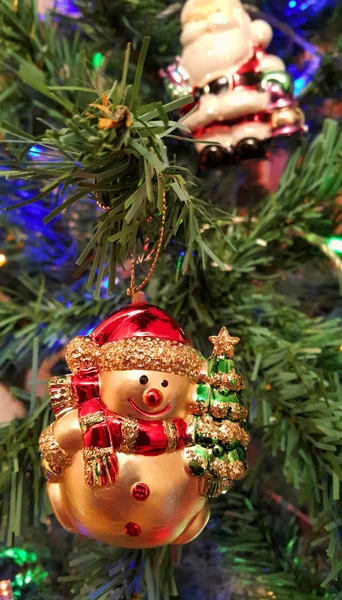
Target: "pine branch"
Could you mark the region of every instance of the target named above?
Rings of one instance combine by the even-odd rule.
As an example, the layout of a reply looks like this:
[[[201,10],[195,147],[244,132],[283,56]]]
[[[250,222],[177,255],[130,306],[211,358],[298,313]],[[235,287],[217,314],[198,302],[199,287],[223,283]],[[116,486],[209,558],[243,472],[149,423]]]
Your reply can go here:
[[[282,184],[283,194],[267,200],[256,221],[236,223],[232,228],[222,224],[226,245],[220,260],[225,264],[229,255],[230,269],[229,276],[224,276],[215,266],[203,272],[200,252],[194,257],[196,269],[194,277],[181,276],[176,284],[170,281],[169,261],[160,266],[160,279],[167,282],[154,295],[157,302],[165,306],[185,324],[187,330],[202,347],[207,330],[217,324],[226,323],[245,340],[245,351],[239,354],[240,370],[250,374],[250,403],[253,389],[257,384],[258,408],[252,414],[253,428],[264,427],[264,440],[275,453],[285,449],[284,471],[289,480],[301,489],[302,496],[310,508],[313,520],[323,519],[327,526],[334,521],[340,481],[338,375],[340,362],[337,350],[340,344],[339,330],[335,322],[308,318],[295,308],[289,307],[274,288],[278,278],[271,279],[265,288],[256,288],[254,282],[256,275],[262,280],[271,266],[277,267],[283,240],[293,228],[307,232],[306,244],[314,243],[316,253],[316,237],[312,240],[308,230],[317,220],[316,206],[324,199],[332,199],[338,184],[339,139],[335,127],[329,123],[324,133],[300,159],[296,155],[285,176],[288,185]],[[53,348],[57,342],[69,339],[83,328],[88,328],[124,300],[125,287],[123,283],[115,300],[85,303],[80,294],[61,291],[63,302],[43,291],[36,298],[35,287],[24,279],[22,289],[9,291],[12,301],[1,304],[2,339],[4,343],[0,352],[0,362],[4,368],[9,361],[17,361],[30,353],[34,339],[38,336],[40,346]],[[221,253],[222,237],[216,237],[209,225],[203,232],[203,241],[217,253]],[[330,554],[338,563],[340,550],[336,529],[329,525]],[[317,168],[310,173],[311,195],[304,187],[312,160]],[[259,239],[267,240],[267,251]],[[292,243],[289,247],[289,255],[295,251]],[[207,215],[203,210],[201,225]],[[198,321],[204,326],[199,333]],[[27,302],[28,290],[32,300]],[[284,222],[284,214],[290,222]],[[328,149],[335,147],[336,153]],[[313,486],[317,493],[311,493]]]
[[[94,45],[102,52],[113,49],[113,39],[117,49],[121,48],[131,41],[134,49],[138,47],[145,35],[151,36],[152,41],[147,60],[147,68],[157,76],[158,66],[172,62],[179,51],[180,25],[180,12],[182,7],[181,3],[162,0],[125,1],[117,0],[112,1],[106,0],[97,0],[93,3],[86,0],[76,0],[75,4],[82,15],[79,26],[92,41]]]
[[[320,95],[323,99],[330,98],[335,98],[339,100],[341,96],[342,84],[341,85],[342,75],[342,38],[340,35],[333,50],[325,52],[321,60],[320,66],[315,74],[312,82],[309,87],[308,91],[316,96]],[[342,11],[340,7],[341,16],[339,17],[342,21]]]
[[[52,353],[65,345],[73,337],[83,331],[85,334],[122,303],[126,301],[126,291],[127,285],[123,283],[117,291],[115,298],[108,299],[103,289],[102,300],[94,301],[91,296],[85,297],[85,289],[80,288],[73,292],[68,286],[63,287],[59,285],[57,290],[53,293],[45,287],[45,282],[42,278],[32,280],[31,278],[22,276],[17,281],[16,289],[12,288],[2,288],[5,299],[0,302],[0,336],[1,340],[0,353],[0,368],[3,374],[9,365],[14,363],[19,370],[29,366],[33,340],[38,336],[40,347]]]
[[[210,284],[203,286],[204,274],[200,284],[206,298],[204,311],[194,290],[187,291],[179,286],[172,292],[169,285],[162,289],[158,302],[176,311],[184,326],[198,337],[198,322],[205,323],[211,329],[227,323],[232,334],[237,334],[243,340],[243,347],[237,358],[239,371],[249,376],[245,396],[249,403],[252,432],[262,428],[265,443],[273,454],[282,454],[283,471],[287,479],[300,493],[301,501],[307,506],[314,526],[325,524],[328,554],[333,563],[333,572],[340,569],[342,550],[338,533],[342,456],[340,450],[341,394],[339,380],[342,363],[342,356],[338,351],[340,343],[340,325],[335,321],[308,318],[295,308],[287,306],[287,301],[273,292],[268,294],[265,288],[253,288],[240,282],[238,300],[237,293],[229,290],[229,279],[225,287],[221,275],[216,271],[216,278],[210,276]],[[187,313],[177,310],[181,302],[187,307]],[[220,292],[222,296],[221,306],[218,299]]]
[[[288,513],[279,511],[275,520],[276,509],[272,504],[263,502],[259,499],[250,501],[245,497],[249,495],[248,484],[239,492],[231,492],[227,497],[225,502],[219,501],[212,504],[215,517],[209,537],[217,542],[222,559],[221,569],[229,569],[238,576],[238,589],[246,590],[249,597],[255,600],[271,597],[287,600],[290,596],[297,600],[310,600],[316,597],[334,598],[333,590],[322,595],[316,592],[318,580],[314,581],[315,577],[320,575],[316,571],[315,559],[313,554],[304,550],[304,545],[296,519]],[[277,519],[281,522],[281,532],[277,530]],[[282,548],[276,546],[281,536]]]
[[[55,114],[59,105],[65,108],[58,115],[63,128],[50,127],[40,136],[35,139],[7,123],[1,123],[2,129],[29,146],[39,144],[55,154],[56,158],[53,162],[32,163],[16,144],[7,143],[7,148],[18,158],[5,173],[6,178],[14,177],[42,183],[41,191],[35,198],[16,204],[13,208],[21,208],[30,203],[40,200],[59,187],[68,190],[67,198],[45,218],[45,224],[74,202],[90,197],[105,209],[95,228],[95,233],[77,261],[78,266],[92,266],[88,282],[89,288],[93,286],[95,274],[97,279],[96,294],[98,298],[102,279],[109,271],[109,280],[113,283],[116,264],[122,264],[132,252],[137,256],[149,255],[158,238],[158,214],[163,193],[167,193],[167,210],[165,230],[165,244],[182,230],[186,249],[185,263],[191,263],[195,244],[199,245],[204,262],[213,253],[202,243],[198,219],[207,210],[204,202],[190,198],[186,188],[186,171],[168,163],[163,140],[178,125],[169,119],[167,114],[185,101],[176,101],[165,105],[159,104],[140,106],[138,97],[144,59],[148,44],[145,40],[132,87],[126,85],[129,54],[127,49],[124,69],[121,82],[111,82],[109,88],[99,96],[95,84],[84,88],[93,101],[85,103],[76,96],[71,103],[68,99],[69,87],[47,86],[43,74],[32,64],[21,60],[20,74],[24,81],[55,103]],[[214,220],[208,215],[209,220],[214,227]]]
[[[20,68],[26,71],[26,78],[30,75],[49,86],[63,85],[75,88],[65,93],[65,102],[84,101],[89,100],[88,92],[77,90],[92,77],[99,77],[99,73],[95,71],[90,61],[92,55],[88,55],[87,41],[71,29],[69,32],[56,25],[47,14],[44,21],[40,20],[35,2],[30,0],[19,0],[15,3],[7,0],[0,0],[0,59],[2,118],[18,128],[23,127],[27,133],[41,133],[43,125],[36,119],[59,119],[60,108],[52,93],[44,97],[37,87],[28,85],[30,81],[19,75]]]
[[[341,135],[335,122],[328,122],[322,135],[309,147],[292,158],[285,173],[278,192],[263,203],[254,219],[238,220],[234,226],[224,227],[226,245],[222,244],[222,237],[207,230],[205,238],[226,266],[227,274],[223,275],[215,266],[203,272],[198,259],[195,273],[192,277],[182,276],[176,285],[167,283],[161,267],[156,301],[174,314],[205,353],[205,334],[226,323],[232,334],[241,337],[244,347],[237,357],[239,371],[250,377],[246,390],[250,404],[252,430],[262,429],[264,442],[273,454],[282,456],[283,470],[288,481],[299,491],[301,500],[308,508],[312,524],[316,527],[324,525],[326,529],[325,545],[332,564],[331,575],[326,578],[325,584],[341,570],[342,548],[338,533],[342,471],[340,416],[341,399],[340,380],[342,357],[340,351],[340,326],[338,321],[307,316],[278,292],[280,278],[301,270],[303,246],[297,242],[304,239],[306,261],[310,255],[328,269],[326,257],[333,260],[337,275],[341,275],[341,264],[337,256],[332,257],[327,251],[324,239],[314,234],[317,220],[322,214],[322,203],[330,206],[341,185]]]
[[[39,523],[44,523],[50,511],[46,501],[43,482],[39,463],[37,459],[37,443],[41,430],[47,425],[50,418],[50,410],[49,401],[41,403],[31,416],[24,420],[17,422],[13,422],[7,427],[1,426],[0,431],[0,439],[1,469],[0,484],[2,492],[1,505],[1,540],[11,546],[15,540],[19,540],[23,523],[38,527]]]

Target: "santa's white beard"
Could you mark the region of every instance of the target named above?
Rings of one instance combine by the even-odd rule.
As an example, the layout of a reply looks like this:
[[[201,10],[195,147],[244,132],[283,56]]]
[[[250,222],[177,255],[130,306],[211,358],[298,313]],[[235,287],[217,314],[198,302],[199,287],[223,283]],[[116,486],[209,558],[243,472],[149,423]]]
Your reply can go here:
[[[203,87],[209,82],[223,75],[239,68],[253,56],[254,48],[251,36],[243,36],[240,29],[232,29],[214,33],[210,32],[204,34],[191,43],[186,45],[183,50],[181,61],[182,65],[189,74],[191,85],[195,87]]]

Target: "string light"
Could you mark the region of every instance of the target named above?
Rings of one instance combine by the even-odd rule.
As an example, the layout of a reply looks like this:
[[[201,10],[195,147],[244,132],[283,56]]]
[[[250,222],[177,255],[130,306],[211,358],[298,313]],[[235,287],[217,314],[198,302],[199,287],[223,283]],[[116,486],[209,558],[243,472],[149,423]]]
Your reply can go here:
[[[76,6],[69,0],[56,0],[56,12],[67,15],[75,17],[80,15],[80,14]]]
[[[40,156],[43,152],[42,148],[37,145],[33,145],[35,146],[31,146],[30,150],[28,152],[28,156],[29,154],[30,158],[35,158]]]
[[[285,22],[297,32],[295,33],[299,33],[298,29],[307,25],[310,26],[312,21],[319,18],[323,11],[332,11],[338,4],[338,0],[277,0],[277,2],[272,2],[269,0],[262,0],[262,8],[265,12],[270,13],[282,22]]]
[[[8,242],[19,240],[15,243],[19,249],[25,244],[25,259],[45,270],[57,271],[57,268],[75,261],[78,254],[78,241],[72,234],[72,224],[64,216],[58,215],[49,225],[43,226],[43,220],[51,211],[64,200],[66,193],[61,187],[48,195],[44,201],[38,203],[34,202],[26,207],[24,211],[17,209],[11,210],[3,214],[1,226],[1,232]],[[4,207],[9,208],[19,201],[24,201],[35,198],[40,191],[39,186],[20,179],[14,179],[5,183],[3,178],[0,182],[0,193],[4,198]],[[28,151],[27,156],[35,165],[48,160],[52,162],[58,162],[61,157],[53,154],[40,145],[32,145]],[[0,268],[6,264],[7,260],[6,254],[0,253]],[[0,165],[0,172],[8,170],[7,166]]]
[[[284,11],[285,16],[288,20],[292,26],[297,26],[302,25],[311,18],[316,16],[325,9],[336,5],[336,0],[306,0],[302,1],[298,0],[289,0],[286,7]]]
[[[335,252],[335,253],[342,254],[342,238],[335,237],[331,237],[327,242],[327,245],[329,249]]]
[[[0,600],[13,600],[13,594],[12,590],[11,581],[9,580],[4,580],[0,581]]]
[[[183,260],[185,253],[184,251],[181,251],[178,258],[176,270],[178,276],[179,271],[180,271]]]
[[[287,70],[293,78],[294,84],[294,93],[295,97],[298,97],[312,80],[314,75],[317,70],[319,66],[321,61],[321,57],[317,55],[311,55],[311,59],[308,61],[306,61],[304,68],[300,68],[296,65],[289,65]]]
[[[280,23],[285,23],[291,27],[297,35],[297,41],[301,36],[300,28],[307,26],[314,19],[318,19],[323,11],[332,11],[336,6],[339,0],[279,0],[273,3],[268,0],[262,0],[262,7],[265,12],[270,14],[278,19]],[[294,63],[287,66],[288,73],[292,76],[294,84],[294,93],[295,97],[300,97],[311,82],[315,73],[320,66],[321,58],[320,54],[317,49],[305,39],[305,43],[299,45],[305,51],[304,60],[301,64]],[[287,38],[287,34],[284,28],[283,33]],[[276,35],[275,43],[279,38]]]
[[[100,52],[96,52],[98,53],[95,53],[92,59],[92,63],[94,68],[97,69],[101,68],[104,62],[105,58]]]
[[[59,14],[65,15],[74,18],[80,18],[81,14],[76,6],[69,0],[38,0],[38,11],[40,19],[44,19],[47,12],[52,10]]]
[[[48,573],[36,565],[37,559],[37,554],[33,551],[27,551],[22,548],[0,548],[0,562],[9,559],[16,565],[20,567],[20,571],[14,576],[12,580],[4,580],[0,581],[0,600],[18,600],[21,598],[26,597],[25,593],[28,588],[32,589],[37,586],[48,577]]]

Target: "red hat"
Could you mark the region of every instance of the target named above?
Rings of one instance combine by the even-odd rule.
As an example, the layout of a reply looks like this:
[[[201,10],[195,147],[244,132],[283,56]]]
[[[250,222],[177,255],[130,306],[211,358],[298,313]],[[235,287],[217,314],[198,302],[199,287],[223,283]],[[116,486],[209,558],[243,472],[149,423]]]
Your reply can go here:
[[[136,369],[175,373],[197,379],[201,369],[202,357],[193,347],[191,342],[177,322],[162,309],[145,303],[135,303],[117,311],[97,327],[89,336],[76,338],[69,343],[66,350],[66,359],[71,371],[82,371],[91,368],[98,368],[105,371],[118,370],[131,370]]]

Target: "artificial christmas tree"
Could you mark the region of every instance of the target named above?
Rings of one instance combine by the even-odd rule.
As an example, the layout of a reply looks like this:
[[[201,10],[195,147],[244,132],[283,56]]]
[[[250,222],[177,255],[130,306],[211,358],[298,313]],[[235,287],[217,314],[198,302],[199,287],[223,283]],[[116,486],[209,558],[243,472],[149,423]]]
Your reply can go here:
[[[342,185],[342,136],[337,122],[327,119],[322,126],[321,91],[333,99],[338,89],[339,54],[330,48],[303,99],[315,106],[312,135],[291,150],[279,184],[266,180],[273,163],[264,160],[263,180],[268,190],[258,200],[227,212],[199,159],[183,120],[173,116],[194,100],[188,96],[165,102],[160,75],[180,52],[180,5],[152,0],[137,3],[76,0],[80,18],[48,13],[40,20],[32,0],[0,1],[2,201],[7,211],[2,218],[0,330],[0,365],[2,381],[25,406],[26,416],[0,428],[2,546],[31,548],[44,559],[48,575],[34,591],[22,588],[20,596],[37,600],[92,599],[228,599],[336,600],[340,597],[342,553],[340,534],[341,432],[341,307],[339,285],[342,262],[335,250],[339,220],[338,199]],[[69,418],[70,386],[79,373],[65,377],[64,350],[75,336],[91,337],[107,316],[127,305],[127,287],[133,296],[132,261],[149,301],[172,314],[204,356],[210,355],[209,336],[215,348],[188,407],[194,444],[184,450],[182,469],[163,472],[162,498],[172,493],[179,513],[169,518],[174,524],[184,507],[187,521],[191,511],[174,480],[177,474],[197,494],[194,503],[210,503],[211,519],[198,537],[182,547],[116,548],[85,537],[77,504],[84,481],[82,450],[77,448],[79,471],[65,463],[75,480],[73,501],[64,500],[76,534],[66,533],[55,520],[45,494],[45,481],[40,469],[39,437],[53,422],[46,380],[55,376],[51,388],[55,410],[67,410],[56,423]],[[90,464],[89,480],[107,484],[87,488],[95,507],[88,528],[102,527],[106,511],[96,513],[97,502],[107,493],[112,518],[108,528],[125,525],[135,534],[143,521],[122,517],[133,505],[145,507],[152,498],[146,461],[152,457],[121,453],[129,461],[144,460],[144,477],[127,483],[119,520],[111,503],[121,476],[130,477],[120,466],[116,482],[101,471],[101,461]],[[239,170],[231,166],[219,183],[226,194],[239,187]],[[145,413],[144,378],[136,397],[129,398]],[[316,39],[338,31],[322,18],[321,30],[316,29]],[[107,387],[106,402],[110,404],[121,397]],[[285,26],[291,43],[305,39]],[[175,461],[181,450],[155,457]],[[147,402],[159,403],[161,395],[145,393]],[[52,473],[49,486],[58,485],[61,473]],[[166,518],[168,498],[156,508]],[[231,346],[239,336],[241,343],[234,359]],[[246,445],[250,436],[249,459],[246,473]],[[137,409],[128,402],[124,416]],[[146,508],[138,508],[141,519],[146,519]],[[142,537],[122,533],[125,540]],[[230,330],[217,335],[224,323]],[[151,46],[141,36],[151,34]],[[115,380],[116,368],[106,374]],[[244,184],[244,195],[254,193]],[[151,370],[153,378],[165,371]],[[253,18],[257,7],[248,7]],[[269,53],[282,55],[272,46]]]

